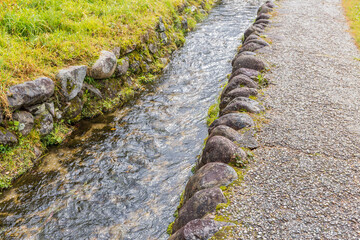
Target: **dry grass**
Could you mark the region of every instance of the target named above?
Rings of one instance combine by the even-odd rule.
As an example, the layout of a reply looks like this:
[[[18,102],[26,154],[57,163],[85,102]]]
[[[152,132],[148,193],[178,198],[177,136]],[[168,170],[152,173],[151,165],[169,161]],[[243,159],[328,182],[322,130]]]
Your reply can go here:
[[[342,2],[345,10],[346,16],[350,26],[351,32],[355,40],[357,46],[360,47],[360,0],[343,0]]]

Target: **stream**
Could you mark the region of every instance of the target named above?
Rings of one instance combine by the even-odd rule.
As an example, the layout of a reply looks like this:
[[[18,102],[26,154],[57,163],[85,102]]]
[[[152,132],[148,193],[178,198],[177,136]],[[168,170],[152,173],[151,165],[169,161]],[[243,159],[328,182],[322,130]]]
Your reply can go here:
[[[206,118],[208,109],[215,101],[231,70],[231,60],[235,56],[242,34],[255,18],[256,11],[260,4],[260,0],[223,0],[221,4],[215,7],[205,21],[197,25],[197,29],[186,37],[186,45],[173,54],[171,62],[158,82],[140,97],[117,111],[90,121],[83,121],[80,127],[64,145],[51,149],[40,165],[17,180],[12,188],[0,196],[0,239],[123,239],[127,240],[158,239],[168,239],[166,231],[168,224],[174,220],[173,214],[179,202],[179,197],[191,173],[191,169],[202,149],[204,140],[207,136]]]

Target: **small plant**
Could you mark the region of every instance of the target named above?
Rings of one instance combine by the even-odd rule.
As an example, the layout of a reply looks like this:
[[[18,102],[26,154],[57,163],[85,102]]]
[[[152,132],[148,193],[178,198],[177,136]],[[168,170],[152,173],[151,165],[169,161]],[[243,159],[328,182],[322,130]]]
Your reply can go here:
[[[244,158],[237,154],[235,154],[234,159],[235,161],[234,162],[235,166],[240,168],[244,168],[247,163],[247,162]]]
[[[219,99],[218,102],[213,104],[214,105],[211,105],[208,111],[207,124],[209,126],[218,118],[219,110],[220,112],[219,103]]]
[[[265,78],[264,78],[262,74],[260,74],[257,76],[257,80],[260,86],[262,87],[266,87],[268,84],[268,80]]]

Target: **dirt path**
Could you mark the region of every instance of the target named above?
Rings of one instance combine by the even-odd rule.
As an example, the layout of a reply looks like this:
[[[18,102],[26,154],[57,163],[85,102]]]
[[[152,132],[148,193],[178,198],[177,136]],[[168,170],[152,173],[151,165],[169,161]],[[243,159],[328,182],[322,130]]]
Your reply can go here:
[[[255,151],[256,161],[251,165],[243,183],[233,190],[238,192],[232,197],[232,203],[227,210],[233,214],[232,218],[243,223],[237,230],[236,236],[229,239],[360,239],[360,69],[359,52],[349,34],[340,0],[283,0],[278,2],[277,15],[267,33],[273,41],[271,52],[263,56],[271,65],[272,72],[266,75],[273,84],[266,91],[266,100],[272,109],[265,114],[271,121],[264,125],[259,137],[262,147]]]

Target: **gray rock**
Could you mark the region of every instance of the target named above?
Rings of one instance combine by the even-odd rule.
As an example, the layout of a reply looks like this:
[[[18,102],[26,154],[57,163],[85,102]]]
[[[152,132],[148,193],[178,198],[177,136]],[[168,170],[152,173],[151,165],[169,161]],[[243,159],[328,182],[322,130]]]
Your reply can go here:
[[[267,5],[265,4],[263,5],[259,8],[259,9],[257,13],[258,16],[262,14],[264,14],[272,12],[274,10],[270,7],[269,6],[271,5]]]
[[[204,240],[209,239],[217,232],[223,227],[227,226],[231,226],[234,224],[223,222],[219,222],[209,219],[195,219],[186,224],[184,227],[179,230],[168,239],[171,240]]]
[[[50,113],[54,118],[55,116],[55,110],[54,103],[52,102],[48,102],[50,103],[45,103],[46,108]]]
[[[235,130],[239,130],[247,127],[251,127],[255,125],[254,122],[250,116],[244,113],[229,113],[217,119],[210,125],[209,130],[209,134],[216,127],[220,125],[225,125],[230,127],[234,129]]]
[[[250,78],[245,75],[240,74],[232,78],[231,80],[226,86],[223,90],[222,94],[225,95],[229,92],[237,88],[239,88],[244,87],[257,89],[258,88],[258,84]]]
[[[247,51],[245,52],[255,52],[255,51],[264,47],[264,45],[261,45],[254,42],[249,42],[247,43],[241,47],[240,51],[239,52],[239,53]]]
[[[23,136],[27,136],[31,131],[34,125],[34,118],[32,114],[26,111],[20,111],[13,114],[13,118],[14,120],[19,122],[18,129]]]
[[[240,51],[242,52],[238,53],[236,57],[240,56],[241,55],[249,55],[254,56],[257,54],[255,52],[247,51]],[[232,63],[233,65],[233,61],[234,62],[236,58],[234,58]]]
[[[271,1],[267,1],[266,0],[265,5],[270,8],[275,8],[276,7],[274,3]]]
[[[165,32],[161,32],[159,35],[160,38],[162,43],[165,44],[169,43],[168,42],[168,39],[166,33]]]
[[[116,58],[120,58],[121,54],[121,48],[119,47],[115,47],[112,51],[114,54]]]
[[[83,106],[83,104],[80,98],[79,97],[75,97],[73,100],[67,103],[63,110],[63,118],[72,122],[76,122],[80,120],[81,118],[81,114]]]
[[[55,86],[53,81],[50,79],[45,77],[41,77],[33,81],[30,81],[20,84],[9,87],[9,93],[7,96],[10,107],[14,109],[18,109],[24,106],[29,106],[46,101],[50,97],[53,95]]]
[[[56,79],[60,81],[61,87],[61,91],[63,95],[66,99],[66,101],[69,101],[76,97],[79,92],[81,91],[82,87],[86,74],[87,70],[87,66],[82,65],[84,66],[72,66],[68,68],[60,70],[56,76]]]
[[[256,89],[244,87],[240,88],[236,88],[225,95],[221,95],[221,101],[219,106],[221,110],[225,108],[232,100],[238,97],[245,97],[247,98],[251,96],[255,96],[258,94]]]
[[[253,34],[249,35],[245,40],[244,38],[243,44],[245,44],[245,42],[252,40],[261,39],[259,35]]]
[[[233,72],[240,68],[246,68],[255,70],[260,71],[262,71],[266,69],[266,66],[264,62],[260,60],[253,56],[244,55],[240,55],[234,62],[233,68]]]
[[[267,25],[271,23],[271,20],[267,19],[259,19],[255,21],[255,24],[266,24]]]
[[[244,111],[252,113],[259,113],[265,110],[265,108],[256,101],[246,97],[238,97],[234,99],[225,107],[225,108],[221,110],[219,115],[222,116],[229,113],[234,112]]]
[[[113,73],[114,73],[116,68],[117,62],[116,56],[112,52],[106,51],[101,51],[101,54],[99,58],[92,67],[90,71],[90,76],[94,78],[95,79],[105,79],[111,77]]]
[[[227,163],[233,162],[235,163],[240,160],[244,160],[246,158],[246,154],[243,150],[230,140],[224,137],[220,136],[214,136],[208,140],[205,147],[203,151],[201,160],[198,166],[200,168],[208,163],[214,162],[218,162]]]
[[[151,42],[148,46],[149,51],[153,54],[154,54],[158,52],[158,49],[155,44],[152,43]]]
[[[193,197],[188,200],[182,207],[179,211],[179,216],[175,221],[173,227],[173,232],[175,232],[184,226],[189,222],[196,219],[200,219],[208,213],[212,212],[216,210],[216,206],[220,203],[226,203],[227,201],[224,196],[222,192],[219,188],[209,188],[211,189],[206,189],[199,191],[193,195]]]
[[[14,134],[2,127],[0,127],[0,144],[5,145],[12,146],[18,143],[17,137]]]
[[[89,84],[85,83],[84,84],[83,86],[86,91],[87,89],[87,91],[100,99],[104,98],[103,97],[100,91],[100,90],[93,86]]]
[[[263,13],[259,15],[258,15],[256,19],[256,21],[260,20],[261,19],[270,19],[271,17],[271,15]]]
[[[261,32],[263,32],[263,29],[258,28],[252,25],[252,26],[249,27],[244,33],[244,39],[246,40],[248,36],[252,35],[252,34],[256,35],[260,35]]]
[[[129,59],[130,58],[126,57],[125,58],[121,60],[118,64],[116,68],[116,72],[115,73],[117,77],[123,76],[126,75],[126,74],[128,70],[130,65],[129,63]]]
[[[25,107],[26,110],[30,112],[30,113],[36,117],[37,116],[43,114],[47,111],[46,104],[44,103],[40,104],[34,105],[33,106]]]
[[[55,110],[55,118],[58,120],[62,119],[63,112],[61,111],[57,108]]]
[[[53,116],[47,110],[46,113],[38,116],[37,117],[36,119],[39,119],[40,123],[40,127],[39,132],[41,136],[49,135],[48,134],[52,131],[54,126],[53,123]]]
[[[137,72],[140,70],[140,62],[139,61],[135,61],[130,65],[130,69],[134,72],[136,73]]]
[[[236,76],[241,75],[239,74],[245,75],[249,77],[254,80],[257,79],[257,78],[261,73],[258,71],[252,69],[244,68],[240,68],[238,69],[230,75],[229,81],[230,81]]]
[[[220,125],[213,129],[209,137],[210,138],[214,136],[222,136],[230,140],[235,143],[241,147],[243,147],[251,149],[255,149],[259,147],[259,145],[255,137],[255,132],[252,128],[243,130],[241,130],[242,134],[229,127],[224,125]]]
[[[190,178],[186,186],[184,196],[184,204],[197,192],[204,189],[229,185],[231,182],[235,181],[238,177],[236,172],[233,168],[226,164],[219,162],[215,162],[213,163],[209,163],[204,166],[197,171],[195,175]],[[237,132],[230,128],[233,131]]]
[[[158,23],[157,30],[160,32],[164,32],[166,29],[164,22],[162,18],[163,17],[159,17],[159,22]]]
[[[262,39],[260,38],[253,39],[252,37],[252,39],[248,38],[244,43],[244,45],[251,44],[249,43],[254,43],[264,46],[269,46],[271,45]]]

